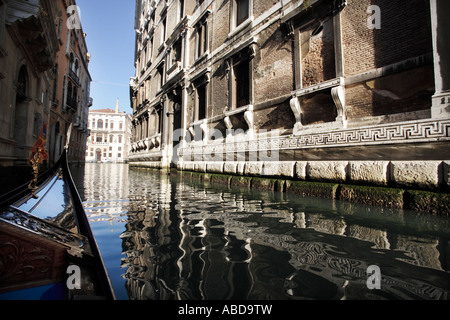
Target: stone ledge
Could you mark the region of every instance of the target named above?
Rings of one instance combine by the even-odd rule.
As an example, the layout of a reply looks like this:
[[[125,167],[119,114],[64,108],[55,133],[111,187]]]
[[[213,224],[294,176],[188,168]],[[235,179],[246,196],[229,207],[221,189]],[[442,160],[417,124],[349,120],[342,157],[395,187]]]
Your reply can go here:
[[[391,181],[398,186],[411,188],[430,189],[438,189],[443,179],[442,161],[393,161],[391,164]]]
[[[296,161],[289,161],[281,162],[275,161],[277,162],[264,162],[262,173],[262,176],[277,177],[281,177],[294,178],[294,170],[296,165]]]
[[[387,186],[389,182],[389,172],[388,170],[390,162],[388,161],[350,161],[348,168],[348,181],[351,183],[358,183],[379,185],[383,186]]]
[[[219,173],[243,176],[290,179],[291,180],[354,184],[358,185],[394,187],[418,189],[433,191],[441,191],[450,190],[450,161],[272,161],[255,161],[247,162],[243,161],[223,162],[188,161],[183,163],[181,170],[214,173]],[[145,162],[139,163],[131,162],[130,166],[160,167],[158,162]]]
[[[245,165],[244,169],[244,173],[245,175],[254,176],[259,176],[262,174],[263,170],[263,162],[246,162]]]
[[[319,181],[334,182],[345,182],[347,179],[347,171],[348,161],[309,161],[306,170],[306,174],[307,180]]]
[[[273,192],[282,192],[289,194],[311,197],[332,199],[352,203],[359,203],[372,206],[411,210],[420,212],[445,216],[450,216],[450,193],[443,193],[420,190],[412,190],[404,188],[395,188],[380,186],[369,186],[333,183],[277,179],[273,178],[209,173],[203,173],[188,171],[180,171],[179,174],[191,181],[200,181],[217,185],[224,185],[228,188],[233,188]]]
[[[161,162],[156,162],[156,161],[154,162],[130,162],[129,165],[130,167],[145,168],[152,168],[161,169]]]
[[[222,162],[210,162],[212,163],[207,163],[206,171],[212,173],[223,173],[224,171],[224,163]]]

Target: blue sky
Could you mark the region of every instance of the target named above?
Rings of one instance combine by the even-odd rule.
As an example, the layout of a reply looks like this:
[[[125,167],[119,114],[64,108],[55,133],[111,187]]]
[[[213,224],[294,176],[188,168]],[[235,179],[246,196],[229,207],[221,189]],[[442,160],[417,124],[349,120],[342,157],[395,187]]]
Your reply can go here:
[[[134,26],[135,0],[75,0],[81,11],[81,22],[83,30],[87,35],[86,40],[88,50],[91,55],[91,61],[89,65],[89,71],[92,77],[91,90],[91,97],[95,100],[91,109],[101,109],[108,108],[115,109],[118,97],[120,102],[120,111],[131,113],[129,94],[129,87],[130,77],[134,76],[134,47],[135,35]]]

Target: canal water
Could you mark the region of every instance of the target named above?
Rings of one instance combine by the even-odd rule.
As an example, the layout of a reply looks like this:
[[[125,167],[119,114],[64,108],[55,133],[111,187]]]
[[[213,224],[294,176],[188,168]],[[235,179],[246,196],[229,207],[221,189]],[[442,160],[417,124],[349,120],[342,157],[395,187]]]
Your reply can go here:
[[[117,295],[120,300],[244,300],[277,299],[281,300],[326,299],[450,299],[450,223],[449,219],[403,211],[364,206],[325,199],[309,198],[273,192],[258,192],[245,189],[231,189],[226,186],[214,185],[177,174],[167,175],[156,171],[130,168],[122,164],[87,164],[83,167],[73,167],[72,172]]]

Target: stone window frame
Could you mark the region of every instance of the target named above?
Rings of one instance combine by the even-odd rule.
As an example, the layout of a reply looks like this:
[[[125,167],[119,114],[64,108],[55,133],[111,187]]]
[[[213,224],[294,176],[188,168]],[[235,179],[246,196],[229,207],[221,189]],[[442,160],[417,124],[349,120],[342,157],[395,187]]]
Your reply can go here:
[[[240,32],[248,27],[253,25],[254,18],[253,15],[253,0],[246,0],[244,1],[248,1],[248,17],[239,24],[237,20],[238,16],[238,1],[243,1],[241,0],[231,0],[230,3],[230,31],[228,35],[228,39],[233,37]]]
[[[315,19],[309,20],[295,26],[295,17],[291,17],[287,20],[282,21],[287,27],[294,39],[294,65],[295,89],[292,93],[292,97],[290,101],[291,109],[296,119],[296,123],[294,127],[294,134],[301,134],[300,131],[310,128],[318,128],[322,126],[329,129],[336,128],[347,128],[347,122],[345,108],[346,104],[345,99],[345,86],[343,64],[342,37],[341,22],[341,12],[345,6],[344,1],[338,0],[336,5],[333,8],[333,21],[334,35],[335,65],[336,70],[334,79],[330,79],[310,86],[304,87],[302,82],[303,78],[301,47],[301,32],[313,24],[319,24],[318,28],[324,23]],[[337,110],[337,117],[335,122],[318,125],[313,124],[304,126],[301,122],[302,118],[302,113],[300,101],[300,97],[312,93],[324,90],[331,90],[331,95]]]
[[[165,82],[164,76],[165,74],[165,60],[162,60],[158,66],[155,69],[158,76],[157,83],[157,94],[161,92],[163,89]]]
[[[209,49],[210,51],[209,42],[209,36],[210,30],[208,20],[209,15],[210,17],[211,10],[206,10],[193,25],[193,27],[195,30],[195,42],[194,59],[195,63],[199,62],[209,55]]]
[[[181,69],[183,64],[183,54],[184,38],[180,36],[172,43],[171,47],[168,52],[167,58],[168,62],[167,67],[167,71],[168,77],[172,77],[170,75],[176,71]]]
[[[228,110],[231,111],[239,109],[247,109],[253,105],[254,98],[253,91],[253,59],[255,55],[255,48],[253,43],[238,52],[226,59],[225,64],[226,71],[228,72],[229,82],[229,93]],[[235,69],[243,62],[248,63],[248,104],[239,106],[239,108],[237,104],[236,72]]]
[[[190,80],[195,93],[194,117],[194,123],[199,122],[203,122],[201,121],[207,120],[208,110],[208,103],[210,98],[209,95],[210,73],[211,72],[210,68],[206,68]],[[205,108],[204,113],[204,117],[200,119],[200,98],[198,90],[199,87],[204,87],[204,106]]]
[[[161,28],[159,32],[160,32],[160,45],[158,49],[159,53],[160,52],[165,48],[167,36],[167,16],[164,14],[166,13],[165,11],[163,16],[161,16],[160,24],[159,27]]]
[[[177,3],[177,20],[178,22],[182,21],[185,15],[186,9],[186,4],[185,0],[178,0]]]
[[[208,104],[210,100],[209,86],[211,78],[210,79],[211,68],[207,67],[195,75],[190,79],[191,87],[195,95],[194,101],[194,119],[190,126],[188,130],[194,138],[192,142],[199,142],[205,144],[207,143],[208,131]],[[204,118],[200,118],[200,98],[198,88],[204,87],[204,104],[205,108],[204,113]],[[198,139],[199,135],[200,132],[200,139]]]

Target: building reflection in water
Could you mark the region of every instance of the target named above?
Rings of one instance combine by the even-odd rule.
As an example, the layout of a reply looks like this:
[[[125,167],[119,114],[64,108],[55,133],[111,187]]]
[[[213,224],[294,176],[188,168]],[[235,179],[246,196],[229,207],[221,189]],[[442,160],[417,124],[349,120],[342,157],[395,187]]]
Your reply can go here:
[[[412,215],[406,212],[362,206],[330,200],[296,197],[265,192],[260,193],[211,186],[204,182],[195,181],[188,175],[177,174],[169,176],[155,171],[128,169],[128,165],[112,164],[86,164],[83,170],[76,168],[74,178],[78,185],[95,234],[117,293],[121,299],[143,300],[198,299],[230,300],[237,299],[449,299],[450,286],[449,261],[450,220],[426,215]],[[367,268],[371,265],[379,265],[382,275],[381,290],[368,290],[367,285]]]
[[[126,231],[122,235],[124,257],[122,263],[129,298],[138,300],[201,299],[449,299],[450,286],[449,265],[449,224],[443,220],[438,223],[432,218],[410,217],[405,213],[376,208],[365,208],[355,205],[320,199],[297,199],[270,193],[256,194],[244,191],[214,189],[175,177],[133,169],[130,173],[130,202]],[[367,287],[367,267],[374,264],[380,266],[382,273],[382,290],[371,291]]]

